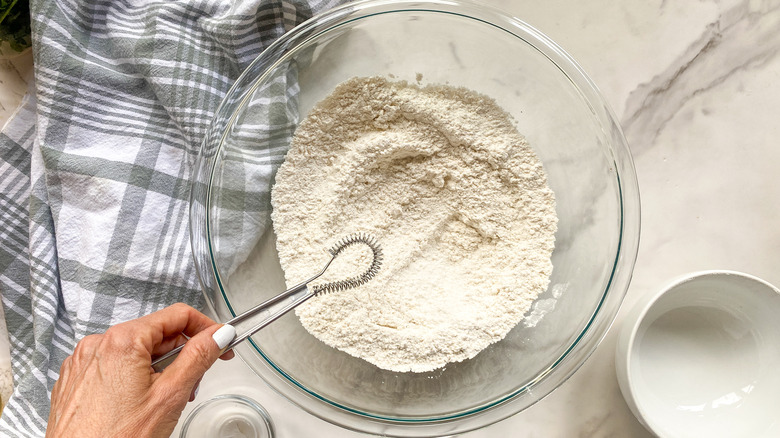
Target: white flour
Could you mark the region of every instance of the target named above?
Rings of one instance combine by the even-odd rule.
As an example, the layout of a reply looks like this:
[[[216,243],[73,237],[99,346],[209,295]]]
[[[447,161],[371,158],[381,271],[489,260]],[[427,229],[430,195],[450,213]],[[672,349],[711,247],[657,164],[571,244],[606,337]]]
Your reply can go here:
[[[535,298],[547,288],[552,268],[551,259],[557,222],[553,192],[548,187],[542,165],[505,113],[492,99],[465,89],[446,86],[420,86],[373,77],[347,80],[313,109],[297,130],[286,160],[278,171],[272,194],[273,218],[280,260],[289,284],[296,283],[319,271],[329,257],[324,249],[347,233],[363,231],[376,235],[384,250],[384,262],[378,276],[360,288],[316,297],[296,310],[302,325],[324,343],[388,370],[423,372],[472,357],[491,344],[500,340],[521,320]],[[367,249],[338,256],[325,281],[350,276],[364,268]]]

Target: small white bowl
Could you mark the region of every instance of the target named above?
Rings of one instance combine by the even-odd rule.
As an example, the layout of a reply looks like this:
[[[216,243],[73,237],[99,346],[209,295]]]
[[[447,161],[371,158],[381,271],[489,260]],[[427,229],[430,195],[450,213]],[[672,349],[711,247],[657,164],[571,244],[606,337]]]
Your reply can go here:
[[[732,271],[704,271],[685,276],[636,306],[628,316],[620,334],[617,347],[616,366],[620,388],[631,410],[649,431],[663,438],[704,437],[780,437],[780,290],[759,278]]]

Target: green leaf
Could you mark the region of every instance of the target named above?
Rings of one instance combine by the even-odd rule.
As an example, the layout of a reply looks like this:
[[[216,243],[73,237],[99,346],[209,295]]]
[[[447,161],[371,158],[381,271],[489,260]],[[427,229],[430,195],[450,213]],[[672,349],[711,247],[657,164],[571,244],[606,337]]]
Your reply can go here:
[[[7,42],[13,50],[20,52],[31,45],[31,30],[30,17],[29,0],[0,0],[0,42]]]

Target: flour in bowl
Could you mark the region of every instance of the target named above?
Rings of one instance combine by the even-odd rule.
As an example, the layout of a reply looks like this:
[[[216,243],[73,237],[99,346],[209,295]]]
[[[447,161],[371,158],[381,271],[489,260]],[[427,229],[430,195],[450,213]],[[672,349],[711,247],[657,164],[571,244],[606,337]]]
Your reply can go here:
[[[279,256],[288,284],[294,284],[319,271],[330,256],[323,250],[347,233],[368,232],[380,241],[384,254],[383,266],[376,278],[356,289],[317,296],[297,309],[297,314],[304,328],[326,344],[388,370],[403,372],[427,372],[471,357],[503,338],[522,319],[536,297],[548,287],[557,221],[554,196],[547,184],[544,169],[530,146],[514,127],[509,115],[490,98],[466,89],[440,85],[423,86],[377,77],[348,79],[317,104],[297,129],[289,153],[278,171],[272,194],[273,218]],[[350,276],[364,269],[366,253],[340,255],[325,281]]]

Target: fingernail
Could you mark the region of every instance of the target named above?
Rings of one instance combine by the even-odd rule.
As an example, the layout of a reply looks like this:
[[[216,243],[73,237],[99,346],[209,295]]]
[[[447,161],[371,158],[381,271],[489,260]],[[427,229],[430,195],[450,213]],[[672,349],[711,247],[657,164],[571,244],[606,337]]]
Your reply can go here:
[[[225,324],[212,335],[213,339],[221,350],[223,349],[234,339],[236,332],[235,328],[231,325]]]
[[[199,390],[199,384],[198,384],[195,389],[193,394],[193,398],[196,398],[198,394]]]

